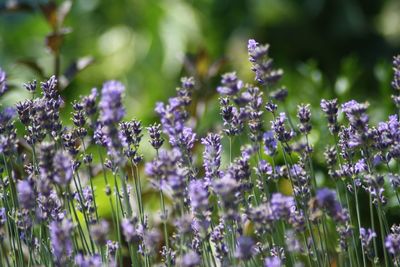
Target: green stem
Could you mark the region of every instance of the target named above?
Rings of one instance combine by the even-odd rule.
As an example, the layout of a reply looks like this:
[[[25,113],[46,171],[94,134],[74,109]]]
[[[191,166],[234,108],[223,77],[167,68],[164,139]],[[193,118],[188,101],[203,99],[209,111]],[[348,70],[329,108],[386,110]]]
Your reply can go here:
[[[383,221],[382,218],[383,216],[382,209],[380,201],[378,201],[377,210],[378,208],[378,216],[380,227],[381,238],[383,253],[384,251],[384,256],[385,266],[389,266],[389,261],[387,253],[387,251],[385,248],[385,229],[383,225]]]

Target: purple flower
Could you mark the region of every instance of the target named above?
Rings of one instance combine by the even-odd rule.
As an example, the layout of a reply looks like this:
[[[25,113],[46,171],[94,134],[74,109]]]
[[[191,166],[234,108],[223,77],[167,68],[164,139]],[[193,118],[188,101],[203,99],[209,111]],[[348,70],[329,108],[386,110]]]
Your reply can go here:
[[[84,187],[83,187],[81,192],[79,191],[75,192],[74,197],[76,201],[76,206],[79,211],[87,213],[89,217],[90,222],[95,222],[95,214],[94,197],[93,192],[90,186],[86,186]]]
[[[328,126],[331,133],[334,134],[338,133],[339,129],[339,126],[337,122],[337,118],[338,106],[337,99],[328,100],[322,99],[320,105],[322,110],[325,114],[328,120]]]
[[[400,186],[400,175],[396,174],[389,174],[389,179],[392,186],[394,190],[398,190],[398,189]]]
[[[311,116],[310,105],[308,104],[306,105],[299,105],[298,108],[297,116],[300,122],[299,126],[298,126],[301,133],[306,134],[308,134],[311,130],[312,127],[310,123]]]
[[[172,190],[173,194],[174,197],[179,198],[183,197],[184,195],[186,186],[186,182],[185,177],[187,177],[189,173],[187,169],[181,168],[180,167],[175,169],[175,171],[171,173],[166,176],[166,180],[168,185]]]
[[[360,229],[360,237],[362,245],[364,249],[364,253],[368,255],[369,255],[370,258],[373,258],[373,250],[371,247],[373,239],[377,237],[376,233],[371,229],[366,229],[362,227]]]
[[[185,109],[185,104],[180,97],[174,97],[169,99],[168,104],[165,104],[159,101],[156,105],[155,112],[159,115],[163,129],[163,132],[168,135],[170,143],[173,147],[177,147],[184,148],[188,146],[188,150],[192,148],[196,139],[196,136],[192,129],[188,127],[185,127],[185,122],[188,118],[188,114]]]
[[[269,45],[259,45],[255,40],[251,39],[248,42],[248,48],[249,60],[252,64],[252,70],[256,75],[255,80],[261,84],[265,84],[270,85],[275,83],[282,77],[283,73],[282,69],[274,70],[272,67],[273,60],[269,56]]]
[[[269,204],[271,209],[271,215],[274,220],[283,220],[288,219],[290,215],[292,210],[295,206],[294,198],[291,196],[285,196],[280,193],[274,193],[272,196]]]
[[[269,112],[273,113],[274,114],[278,107],[277,105],[272,102],[268,102],[265,106],[265,109]]]
[[[368,124],[369,118],[366,112],[369,105],[368,103],[359,103],[354,100],[352,100],[342,104],[342,109],[349,121],[351,126],[355,129],[362,131],[364,131],[368,128]]]
[[[230,102],[229,98],[220,98],[220,106],[221,114],[223,118],[224,132],[229,136],[234,136],[240,134],[243,130],[244,126],[243,124],[245,120],[246,118],[247,120],[247,114],[246,110],[242,108],[240,109],[237,108],[233,106]]]
[[[268,131],[264,133],[263,137],[264,147],[264,151],[266,155],[272,156],[275,154],[277,147],[277,142],[275,138],[274,137],[274,132],[272,131]]]
[[[192,98],[192,92],[195,86],[195,81],[193,77],[184,77],[182,78],[181,79],[181,87],[179,87],[175,90],[177,90],[177,98],[179,101],[181,106],[184,107],[188,106],[191,104]]]
[[[331,169],[336,166],[337,160],[337,155],[336,148],[333,146],[327,146],[324,152],[324,156],[326,160],[326,162],[329,168]]]
[[[18,102],[16,105],[16,110],[17,110],[20,121],[26,126],[27,126],[31,123],[32,119],[30,116],[31,116],[31,111],[33,108],[33,102],[30,100],[24,100],[26,101]]]
[[[17,148],[17,133],[14,124],[13,118],[15,114],[15,110],[12,108],[6,108],[0,112],[0,153],[4,153],[7,156],[11,153],[15,152]]]
[[[396,261],[396,258],[399,258],[400,252],[400,226],[398,225],[393,225],[391,228],[391,233],[386,237],[385,242],[385,246],[386,248],[392,255],[395,259]]]
[[[50,241],[54,258],[58,266],[65,266],[69,261],[72,254],[73,248],[72,246],[71,235],[74,227],[71,221],[67,219],[60,221],[52,221],[49,226],[50,230]]]
[[[177,136],[170,136],[170,144],[175,147],[182,147],[189,151],[190,150],[192,149],[196,140],[196,133],[194,133],[192,128],[188,127],[184,127],[181,134]]]
[[[284,101],[288,95],[288,90],[284,87],[282,87],[270,93],[270,97],[275,100],[280,102],[284,102]]]
[[[208,183],[214,178],[218,178],[220,175],[219,169],[221,162],[221,155],[222,149],[221,140],[221,136],[217,134],[209,133],[206,137],[201,139],[201,143],[206,147],[203,153],[203,167],[204,165],[206,179]]]
[[[294,135],[293,131],[290,130],[290,131],[285,128],[285,123],[287,120],[286,114],[282,112],[279,115],[275,120],[270,123],[272,123],[272,127],[275,134],[275,137],[280,141],[284,143],[288,142]]]
[[[173,191],[174,197],[182,197],[185,190],[186,184],[185,178],[188,174],[188,170],[181,167],[180,162],[182,159],[182,154],[178,148],[175,148],[170,151],[165,150],[161,149],[159,152],[158,158],[154,159],[153,161],[146,164],[145,169],[146,174],[152,178],[152,182],[155,187],[160,190],[164,190],[167,184]]]
[[[58,81],[55,76],[56,75],[52,75],[46,82],[41,82],[41,88],[46,99],[55,99],[58,95],[57,88]]]
[[[164,141],[164,140],[161,135],[161,125],[159,124],[154,123],[153,125],[147,128],[150,138],[150,143],[153,147],[154,149],[158,150],[162,145]]]
[[[393,65],[394,75],[393,80],[391,83],[392,87],[397,91],[400,91],[400,55],[398,55],[393,58]]]
[[[114,168],[119,165],[123,165],[124,159],[122,156],[122,150],[126,145],[125,140],[122,134],[118,129],[116,124],[102,125],[104,124],[99,123],[96,128],[94,134],[94,139],[96,140],[96,144],[99,144],[106,147],[108,156],[111,162],[111,167]]]
[[[107,253],[109,258],[114,257],[115,254],[119,247],[119,243],[115,241],[108,240],[106,244],[107,249]]]
[[[380,202],[383,205],[385,205],[387,201],[385,196],[384,195],[384,190],[385,192],[384,185],[384,177],[381,175],[377,174],[377,175],[368,174],[364,176],[364,178],[366,185],[364,185],[364,189],[371,195],[372,201],[375,204]]]
[[[53,160],[54,180],[55,183],[61,186],[67,186],[71,180],[73,175],[73,171],[72,160],[71,156],[67,153],[63,151],[58,151],[55,155]]]
[[[53,180],[54,170],[53,161],[55,153],[55,150],[54,143],[46,142],[42,142],[40,146],[39,157],[39,167],[40,175],[42,179],[46,179],[51,181]]]
[[[100,112],[100,121],[105,125],[109,125],[114,123],[118,123],[125,115],[125,110],[122,104],[122,96],[125,90],[125,88],[123,84],[117,81],[109,81],[104,83],[102,88],[101,97],[99,104]]]
[[[232,73],[225,73],[222,77],[221,82],[222,86],[217,87],[217,90],[219,94],[224,95],[235,95],[239,92],[243,85],[243,81],[239,80],[235,72],[230,72]]]
[[[5,71],[3,71],[0,67],[0,96],[1,96],[8,90],[7,79],[7,75]]]
[[[335,191],[331,190],[327,188],[322,188],[317,191],[316,196],[316,201],[319,208],[327,210],[328,214],[332,217],[336,219],[340,219],[342,216],[342,208],[340,204],[337,200]]]
[[[33,100],[21,102],[17,104],[17,108],[19,116],[27,131],[26,139],[29,144],[34,144],[40,142],[45,138],[47,134],[54,138],[60,137],[62,126],[60,119],[60,115],[59,111],[64,102],[56,88],[57,81],[53,75],[48,81],[40,83],[43,91],[43,97],[33,99]]]
[[[36,203],[36,196],[34,188],[32,182],[28,180],[23,180],[18,182],[17,187],[18,197],[18,201],[22,208],[27,209],[31,209],[35,207]]]
[[[155,178],[160,179],[164,178],[170,174],[176,172],[176,166],[181,159],[182,155],[179,149],[175,148],[171,150],[170,151],[162,149],[159,152],[158,158],[154,159],[152,162],[148,162],[145,167],[145,170],[146,174],[152,178]]]
[[[224,242],[225,238],[224,233],[225,228],[223,219],[222,221],[221,219],[220,222],[213,229],[210,235],[210,239],[213,243],[215,246],[216,256],[221,262],[222,263],[226,262],[228,251],[226,244]]]
[[[193,77],[182,77],[181,80],[181,87],[186,90],[190,90],[194,89],[195,85],[195,81]]]
[[[37,85],[37,81],[35,80],[31,81],[33,82],[28,82],[23,84],[24,87],[28,92],[33,93],[36,91]]]
[[[6,210],[3,206],[1,209],[0,207],[0,230],[1,228],[6,222],[7,218]]]
[[[95,88],[93,88],[88,96],[83,97],[81,102],[86,113],[86,115],[90,117],[91,116],[95,114],[97,110],[96,101],[98,94],[97,89]]]
[[[72,120],[77,129],[78,130],[76,130],[80,137],[82,137],[86,136],[87,132],[87,130],[83,128],[85,126],[86,122],[86,118],[83,105],[80,102],[74,101],[73,106],[74,111],[72,114]]]
[[[264,267],[280,267],[282,266],[282,262],[280,258],[278,257],[269,257],[267,258],[266,258],[264,263]]]
[[[258,42],[257,42],[253,39],[249,39],[248,42],[248,51],[249,53],[253,53],[257,47],[258,46]]]
[[[255,167],[255,172],[256,170],[257,175],[263,177],[263,179],[267,179],[268,182],[274,178],[272,166],[266,161],[264,160],[260,160],[257,167]]]
[[[120,123],[120,134],[122,143],[124,147],[124,154],[129,158],[136,164],[138,164],[142,159],[142,157],[138,152],[139,145],[142,138],[143,137],[142,130],[141,122],[137,120],[132,120],[128,122],[124,122]]]
[[[226,173],[220,179],[216,179],[213,183],[212,188],[215,193],[220,199],[224,207],[224,210],[227,216],[235,218],[238,216],[237,211],[238,199],[237,197],[239,193],[240,185],[236,179],[234,179],[230,173]]]
[[[359,173],[367,171],[367,166],[364,158],[363,158],[356,162],[356,164],[354,166],[354,171],[356,174],[360,174]]]
[[[195,218],[194,224],[194,228],[202,234],[205,233],[209,226],[211,221],[209,208],[209,199],[208,201],[209,194],[208,190],[203,182],[199,180],[192,180],[189,185],[188,195],[190,200],[191,208],[194,214]]]
[[[244,236],[239,236],[241,237],[237,238],[237,244],[235,252],[235,257],[242,260],[247,260],[251,258],[255,253],[255,244],[254,240],[250,237]]]
[[[137,228],[137,219],[135,218],[130,219],[124,218],[121,223],[122,232],[125,238],[126,242],[130,243],[134,242],[138,242],[140,239],[141,238],[139,232]]]
[[[262,118],[263,110],[262,112],[263,97],[262,99],[263,94],[258,87],[247,86],[248,102],[245,108],[248,115],[248,125],[250,132],[249,138],[254,142],[259,142],[262,138],[263,131]]]
[[[208,201],[208,192],[204,184],[204,183],[199,180],[195,180],[190,182],[189,187],[189,191],[188,193],[192,209],[196,212],[200,212],[205,211],[208,209],[209,202]]]

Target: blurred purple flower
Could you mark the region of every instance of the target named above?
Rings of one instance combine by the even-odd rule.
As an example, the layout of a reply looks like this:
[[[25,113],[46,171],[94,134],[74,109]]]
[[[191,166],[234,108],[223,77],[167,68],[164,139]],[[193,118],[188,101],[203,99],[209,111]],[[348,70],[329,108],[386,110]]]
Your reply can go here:
[[[60,221],[52,221],[49,226],[50,230],[50,241],[54,258],[58,266],[65,266],[69,261],[73,251],[71,236],[74,227],[71,221],[67,219]]]
[[[109,81],[104,83],[102,89],[101,94],[101,98],[99,103],[100,113],[99,118],[101,122],[105,125],[109,125],[114,123],[118,123],[125,115],[125,110],[122,104],[122,96],[125,90],[124,85],[118,81]]]
[[[222,77],[221,82],[221,86],[217,87],[217,90],[219,94],[224,95],[236,95],[240,90],[243,86],[243,81],[239,80],[235,72],[230,72],[232,73],[225,73]]]
[[[7,79],[7,75],[5,71],[3,71],[0,67],[0,96],[2,96],[8,89]]]
[[[206,137],[201,139],[201,143],[206,147],[203,153],[203,165],[205,170],[205,174],[208,186],[211,180],[220,176],[220,172],[219,169],[221,162],[222,145],[221,144],[221,136],[217,134],[209,133]]]

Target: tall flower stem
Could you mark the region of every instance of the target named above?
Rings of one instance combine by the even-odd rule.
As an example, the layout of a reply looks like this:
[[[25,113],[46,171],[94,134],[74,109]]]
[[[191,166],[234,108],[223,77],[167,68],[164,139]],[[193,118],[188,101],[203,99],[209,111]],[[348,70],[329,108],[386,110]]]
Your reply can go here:
[[[159,191],[160,197],[160,202],[162,214],[163,227],[164,239],[167,252],[167,266],[170,266],[171,262],[169,254],[169,241],[168,237],[167,224],[166,219],[167,221],[167,216],[165,204],[164,195],[162,190],[161,187]]]
[[[383,253],[384,251],[384,256],[385,266],[389,266],[389,261],[387,253],[387,251],[385,248],[385,229],[383,225],[383,215],[384,217],[382,210],[381,203],[379,200],[377,206],[378,212],[378,216],[380,227],[381,238]]]
[[[97,223],[99,220],[98,211],[96,201],[95,191],[94,189],[93,182],[92,168],[89,162],[88,169],[89,179],[90,183],[90,187],[93,193],[93,202],[95,210],[96,219]],[[81,138],[82,143],[84,151],[84,154],[87,155],[85,142],[83,138]]]
[[[312,244],[315,255],[317,260],[318,266],[322,266],[321,263],[318,251],[316,245],[316,243],[313,231],[312,232],[312,227],[308,217],[307,210],[302,207],[299,203],[296,196],[294,196],[297,208],[300,210],[304,210],[304,215],[306,222],[307,227],[309,232],[312,239]],[[284,145],[280,142],[285,164],[288,170],[288,174],[292,188],[293,193],[293,195],[295,191],[294,188],[294,184],[290,169],[289,163],[287,158]]]
[[[13,207],[18,210],[18,201],[16,193],[15,186],[11,171],[10,170],[5,156],[2,152],[3,161],[6,171],[8,175],[8,179],[10,183],[10,194],[12,199]],[[21,242],[20,235],[17,225],[14,222],[14,229],[16,237],[18,249],[18,259],[20,266],[22,266],[24,262],[22,253],[23,253]]]
[[[337,184],[336,182],[336,186],[338,193],[339,199],[341,202],[341,196],[340,192],[344,192],[346,200],[347,207],[349,211],[349,213],[350,221],[351,225],[355,225],[354,220],[354,210],[352,211],[348,194],[349,194],[346,189],[343,180],[339,179]],[[338,138],[337,134],[332,134],[336,153],[337,160],[339,165],[339,168],[342,169],[342,160],[340,156],[340,151],[338,145]],[[357,266],[360,266],[359,258],[356,239],[360,239],[359,238],[356,234],[357,231],[353,231],[352,238],[353,245],[356,257]],[[354,181],[353,179],[353,184],[355,192],[356,206],[356,211],[357,215],[356,215],[358,223],[358,229],[360,229],[360,225],[358,205],[358,198]],[[366,267],[366,260],[363,246],[360,240],[362,251],[363,266]]]
[[[356,184],[353,178],[354,195],[355,196],[356,208],[356,212],[357,216],[358,228],[359,230],[361,227],[361,221],[360,217],[359,204],[357,188]],[[365,249],[364,248],[363,244],[361,243],[362,256],[363,262],[363,266],[366,267]]]
[[[162,188],[162,184],[161,177],[159,182],[160,182],[159,186],[160,186],[159,190],[160,200],[160,204],[162,215],[163,228],[164,240],[167,253],[166,258],[167,263],[166,263],[168,267],[171,266],[171,261],[170,257],[168,233],[167,228],[167,214],[165,204],[164,196],[161,186]],[[158,160],[159,156],[159,152],[157,148],[156,153],[156,157]]]

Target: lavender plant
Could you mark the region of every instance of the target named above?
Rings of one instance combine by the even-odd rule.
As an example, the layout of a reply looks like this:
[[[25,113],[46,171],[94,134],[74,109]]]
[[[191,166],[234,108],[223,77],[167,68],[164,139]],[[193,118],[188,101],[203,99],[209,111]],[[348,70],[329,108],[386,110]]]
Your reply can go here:
[[[274,69],[268,46],[249,39],[248,54],[255,76],[254,83],[245,83],[233,72],[222,75],[221,84],[216,89],[220,96],[221,128],[204,136],[197,136],[189,108],[195,86],[194,78],[183,78],[176,96],[169,99],[167,103],[158,102],[155,110],[162,124],[155,123],[147,127],[149,142],[154,150],[154,157],[145,161],[141,153],[144,134],[141,122],[134,119],[126,121],[123,103],[125,86],[117,81],[104,82],[100,95],[96,89],[71,104],[73,109],[71,126],[59,118],[66,104],[59,94],[55,75],[40,84],[41,92],[37,92],[36,80],[23,86],[32,94],[32,98],[17,103],[15,107],[3,107],[0,113],[1,178],[0,183],[0,266],[210,266],[377,266],[400,266],[400,229],[397,224],[390,227],[387,214],[389,201],[398,209],[400,203],[399,190],[400,127],[398,115],[390,115],[387,121],[373,124],[368,115],[368,104],[352,100],[340,105],[337,99],[320,101],[332,141],[325,139],[326,183],[317,180],[313,164],[314,148],[308,137],[312,131],[311,105],[305,103],[298,106],[297,125],[285,108],[287,90],[278,85],[284,71]],[[394,58],[393,101],[399,108],[400,55]],[[152,210],[144,200],[145,193],[151,191],[159,200],[159,211]],[[0,68],[0,95],[7,93],[7,75]],[[363,207],[362,196],[368,197],[368,211]],[[95,185],[98,179],[104,179],[104,188]],[[104,215],[103,209],[110,209],[110,216]],[[338,118],[339,114],[345,114],[345,121]],[[16,123],[23,125],[18,132]]]

